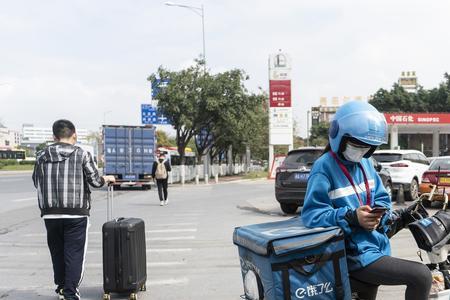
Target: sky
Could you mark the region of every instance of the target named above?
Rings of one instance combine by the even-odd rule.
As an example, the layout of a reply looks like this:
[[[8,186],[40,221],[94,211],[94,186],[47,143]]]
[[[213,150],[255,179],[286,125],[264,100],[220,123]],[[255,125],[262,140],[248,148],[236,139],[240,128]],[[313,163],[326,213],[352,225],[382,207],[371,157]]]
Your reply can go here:
[[[0,1],[0,122],[12,129],[20,130],[24,122],[49,128],[55,119],[64,118],[72,120],[78,128],[97,129],[105,122],[109,124],[140,125],[140,104],[150,102],[150,86],[146,78],[161,65],[172,70],[180,70],[190,65],[202,53],[202,35],[201,18],[188,9],[166,6],[163,1],[145,0],[78,0]],[[206,66],[214,73],[236,68],[244,70],[251,78],[245,83],[249,91],[268,90],[268,55],[281,49],[292,57],[292,99],[298,135],[306,136],[307,112],[311,106],[318,106],[320,97],[369,96],[381,88],[390,88],[402,71],[416,71],[419,83],[426,88],[436,87],[443,79],[443,73],[449,72],[450,34],[449,1],[357,0],[287,0],[269,1],[265,0],[191,1],[176,1],[176,3],[195,6],[205,5]]]

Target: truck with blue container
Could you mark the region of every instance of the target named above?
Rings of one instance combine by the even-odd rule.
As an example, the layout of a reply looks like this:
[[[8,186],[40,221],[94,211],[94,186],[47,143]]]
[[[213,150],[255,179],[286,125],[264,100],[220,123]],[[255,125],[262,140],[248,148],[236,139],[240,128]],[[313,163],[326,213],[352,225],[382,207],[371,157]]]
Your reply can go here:
[[[125,126],[103,125],[103,131],[104,153],[104,175],[112,175],[116,177],[115,188],[130,186],[136,186],[145,189],[150,189],[152,180],[151,176],[153,164],[155,160],[156,142],[156,128],[150,125],[144,126]]]

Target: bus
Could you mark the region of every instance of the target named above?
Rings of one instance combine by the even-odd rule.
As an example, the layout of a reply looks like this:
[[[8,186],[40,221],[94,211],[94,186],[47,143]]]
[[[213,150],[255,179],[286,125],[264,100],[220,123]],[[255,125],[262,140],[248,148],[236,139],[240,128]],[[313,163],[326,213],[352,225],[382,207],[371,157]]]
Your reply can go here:
[[[158,149],[158,153],[165,153],[169,161],[172,166],[179,166],[181,162],[179,152],[177,151],[177,147],[159,147]],[[187,147],[185,150],[185,165],[189,166],[192,165],[192,166],[196,165],[196,157],[195,152],[193,152],[191,148]]]
[[[21,160],[25,159],[25,151],[23,150],[0,150],[0,159],[21,159]]]

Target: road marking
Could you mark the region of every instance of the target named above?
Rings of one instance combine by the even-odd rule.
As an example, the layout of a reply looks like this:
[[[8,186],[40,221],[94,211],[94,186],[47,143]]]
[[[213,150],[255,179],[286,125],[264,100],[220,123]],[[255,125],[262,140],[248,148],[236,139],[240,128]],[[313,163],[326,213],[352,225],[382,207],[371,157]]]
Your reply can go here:
[[[179,236],[177,237],[159,237],[147,238],[146,241],[167,241],[184,240],[191,240],[195,239],[195,236]]]
[[[46,233],[31,233],[29,234],[24,234],[21,236],[26,237],[45,237],[47,236]]]
[[[26,198],[18,199],[10,200],[13,202],[22,202],[34,200],[37,200],[37,197],[33,197],[31,198]]]
[[[183,232],[197,232],[197,229],[195,228],[187,228],[185,229],[169,229],[153,230],[149,230],[145,232],[147,233],[166,233]]]
[[[188,284],[189,280],[188,278],[182,277],[184,278],[176,279],[171,279],[159,280],[155,280],[147,281],[146,285],[148,286],[165,285],[184,285]]]
[[[160,241],[181,240],[188,240],[195,239],[195,236],[180,236],[176,237],[156,237],[146,238],[146,240],[156,241]],[[150,230],[145,232],[148,233],[168,233],[187,232],[195,232],[198,230],[196,229],[168,229],[166,230]],[[26,237],[45,237],[48,235],[45,233],[30,233],[28,234],[24,234],[21,236]],[[89,232],[90,235],[97,235],[102,234],[102,232]]]
[[[166,262],[151,262],[147,263],[147,267],[154,267],[171,266],[175,266],[186,265],[186,262],[184,261],[170,261]],[[86,268],[103,268],[103,263],[89,263],[91,264],[86,264]]]
[[[197,229],[195,228],[186,228],[182,229],[171,229],[151,230],[147,230],[146,232],[147,234],[158,233],[164,233],[193,232],[197,232]],[[48,235],[45,233],[30,233],[28,234],[24,234],[21,236],[26,237],[45,237]],[[93,232],[89,232],[89,235],[101,235],[102,233],[103,232],[95,231]],[[186,239],[190,239],[192,238],[188,238]]]
[[[14,182],[25,181],[29,181],[29,180],[22,177],[18,178],[0,178],[0,182],[4,183],[5,182]],[[31,178],[30,179],[31,181]]]
[[[40,254],[37,252],[27,252],[21,253],[15,252],[13,253],[2,253],[1,252],[0,257],[22,256],[36,256]],[[41,254],[43,254],[42,252]]]
[[[189,283],[189,279],[185,277],[175,278],[155,280],[149,280],[146,282],[146,286],[171,285],[185,285]],[[37,290],[41,291],[43,290],[47,290],[51,291],[56,287],[52,286],[33,285],[28,285],[25,287],[21,287],[16,285],[12,286],[0,285],[0,289],[3,290],[25,291],[32,290]],[[104,282],[90,282],[88,286],[96,286],[94,287],[102,286]],[[1,270],[6,270],[5,268]],[[82,284],[85,286],[87,284]]]
[[[177,252],[187,252],[192,251],[192,248],[172,248],[174,249],[166,248],[152,248],[147,250],[147,253],[160,253]]]
[[[170,266],[177,266],[184,265],[187,263],[184,261],[173,261],[171,262],[159,262],[147,263],[147,266],[149,267],[153,267]]]
[[[183,252],[189,252],[193,250],[192,248],[152,248],[145,251],[148,253],[158,253]],[[102,253],[102,250],[89,250],[88,249],[87,254],[95,254]],[[1,254],[0,256],[1,258]]]
[[[158,224],[152,224],[152,226],[159,226],[157,227],[162,226],[160,227],[167,226],[185,226],[198,225],[198,223],[189,222],[185,223],[187,222],[183,223],[174,223]]]
[[[172,214],[172,216],[177,217],[191,217],[204,215],[204,213],[183,213],[181,214]]]
[[[44,247],[48,247],[46,242],[44,241],[32,243],[28,243],[12,242],[6,242],[0,241],[0,246],[9,247],[7,248],[25,247],[29,248]]]
[[[149,234],[154,233],[168,233],[187,232],[197,232],[197,229],[195,228],[183,228],[179,229],[170,229],[152,230],[148,230],[145,232]],[[46,237],[46,233],[31,233],[27,234],[24,234],[21,236],[26,237]],[[92,231],[94,232],[89,232],[90,235],[100,235],[103,233],[99,231]]]

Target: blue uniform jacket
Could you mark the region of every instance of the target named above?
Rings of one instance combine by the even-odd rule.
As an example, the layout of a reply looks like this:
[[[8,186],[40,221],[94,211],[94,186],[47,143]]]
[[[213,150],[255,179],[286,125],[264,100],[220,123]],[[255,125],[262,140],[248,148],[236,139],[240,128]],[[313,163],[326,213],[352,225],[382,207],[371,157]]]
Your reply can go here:
[[[386,222],[388,214],[384,216],[378,230],[368,231],[357,225],[349,225],[345,217],[348,210],[354,210],[360,206],[359,200],[352,186],[331,154],[327,152],[315,162],[309,178],[305,200],[301,215],[303,223],[308,227],[340,226],[344,232],[346,244],[347,259],[349,271],[353,271],[365,267],[383,256],[391,254],[389,240],[385,233],[389,230]],[[381,206],[391,208],[391,201],[383,185],[370,160],[364,158],[361,163],[365,171],[371,192],[371,206]],[[343,160],[341,160],[348,170],[363,202],[365,205],[367,196],[363,174],[357,164]]]

